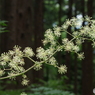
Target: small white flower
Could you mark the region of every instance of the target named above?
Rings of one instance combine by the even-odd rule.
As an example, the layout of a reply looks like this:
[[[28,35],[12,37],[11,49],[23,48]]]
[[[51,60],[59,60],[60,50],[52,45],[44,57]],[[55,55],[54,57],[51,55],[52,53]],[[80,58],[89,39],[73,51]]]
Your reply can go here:
[[[42,64],[37,62],[38,63],[35,63],[34,69],[37,70],[43,69],[42,68]]]
[[[25,71],[24,67],[18,66],[18,71],[20,72],[24,72]]]
[[[2,55],[1,53],[1,61],[2,59],[5,63],[6,62],[10,61],[10,58],[8,54],[7,53],[3,53]]]
[[[68,18],[65,23],[67,27],[68,26],[72,23],[71,22]]]
[[[86,15],[85,18],[86,21],[90,21],[92,17],[90,17]]]
[[[14,64],[15,63],[19,63],[21,60],[19,56],[14,56],[13,59]]]
[[[93,42],[92,45],[95,49],[95,42]]]
[[[76,30],[74,33],[73,31],[73,36],[75,36],[75,37],[79,35],[79,34]]]
[[[78,19],[74,17],[71,17],[73,18],[69,21],[71,21],[71,25],[73,26],[77,26],[78,24]]]
[[[15,79],[16,72],[14,71],[12,71],[8,73],[8,76],[10,76],[10,79]]]
[[[3,66],[7,64],[5,61],[1,61],[0,64],[1,65]]]
[[[78,45],[81,45],[83,43],[82,39],[76,39],[75,43]]]
[[[12,56],[16,53],[14,51],[10,50],[9,50],[8,54],[11,56]]]
[[[20,56],[13,56],[12,62],[15,64],[24,65],[25,64],[24,59],[19,57]]]
[[[73,48],[69,45],[66,45],[64,49],[66,50],[64,51],[71,51],[72,49]]]
[[[32,48],[28,47],[26,47],[23,52],[25,53],[25,56],[33,57],[34,56],[34,52],[33,52]]]
[[[58,68],[58,72],[62,74],[67,72],[67,68],[66,65],[62,65]]]
[[[14,51],[15,53],[19,53],[19,52],[21,48],[20,46],[15,45],[14,47]]]
[[[73,49],[76,53],[77,52],[81,49],[76,45],[74,47],[73,45]]]
[[[65,24],[62,25],[63,31],[65,28],[65,30],[69,27]]]
[[[13,68],[16,72],[20,73],[18,72],[24,72],[25,70],[23,67],[19,66],[14,65],[16,66]]]
[[[10,66],[12,68],[16,68],[16,66],[13,62],[9,62],[8,66]]]
[[[47,59],[47,54],[43,48],[42,47],[38,47],[40,48],[37,48],[36,53],[37,51],[36,57],[42,59]]]
[[[64,38],[63,40],[62,38],[62,44],[67,44],[68,40],[69,42],[68,38]]]
[[[54,34],[58,37],[60,37],[61,33],[60,30],[61,32],[61,27],[55,27],[54,30]]]
[[[52,47],[48,48],[50,49],[45,50],[45,53],[49,56],[51,56],[53,53],[55,49]]]
[[[3,76],[4,75],[4,71],[0,69],[0,76]]]
[[[78,53],[78,57],[80,60],[84,59],[84,53]]]
[[[44,46],[45,45],[49,42],[48,39],[44,39],[43,42]]]
[[[21,83],[21,84],[26,86],[27,84],[28,86],[29,80],[27,79],[23,79]]]
[[[70,41],[66,43],[65,48],[64,46],[65,51],[72,51],[74,46],[73,42],[70,42]]]
[[[51,29],[47,29],[49,30],[46,30],[45,34],[45,38],[49,40],[49,41],[53,41],[54,39],[54,35],[52,30]]]
[[[27,78],[27,77],[24,73],[22,76],[24,79]]]
[[[23,92],[19,95],[28,95],[24,92]]]
[[[49,60],[49,62],[50,64],[55,66],[57,63],[56,59],[53,57],[52,56]]]

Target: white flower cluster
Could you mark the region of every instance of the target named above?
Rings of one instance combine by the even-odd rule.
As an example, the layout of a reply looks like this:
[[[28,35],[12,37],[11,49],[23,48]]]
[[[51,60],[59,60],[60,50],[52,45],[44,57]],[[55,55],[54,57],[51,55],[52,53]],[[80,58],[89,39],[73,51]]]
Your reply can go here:
[[[42,69],[42,63],[38,62],[36,62],[34,68],[35,70],[39,70]]]
[[[45,34],[45,38],[49,41],[54,41],[55,38],[54,37],[53,31],[51,29],[47,29],[49,30],[46,30]]]
[[[67,68],[66,65],[62,65],[58,68],[58,72],[62,74],[67,72]]]
[[[8,75],[7,76],[10,78],[15,78],[15,74],[16,75],[25,71],[24,67],[22,66],[25,64],[24,59],[24,57],[33,57],[34,55],[34,54],[31,48],[30,47],[26,47],[23,51],[21,51],[21,47],[17,46],[14,46],[13,50],[10,50],[6,53],[2,53],[0,57],[0,65],[1,67],[0,72],[0,76],[3,76],[5,73],[7,71],[6,75],[7,73]]]
[[[55,36],[60,37],[61,33],[61,27],[54,27],[54,32]]]
[[[33,52],[32,48],[28,47],[26,47],[23,52],[24,52],[25,56],[30,57],[34,56],[34,52]]]
[[[64,66],[63,64],[59,66],[59,65],[56,59],[55,54],[58,52],[62,52],[63,50],[67,52],[73,52],[77,54],[77,56],[80,60],[84,59],[84,53],[79,51],[81,51],[80,47],[85,40],[89,40],[93,42],[92,43],[93,47],[95,47],[95,21],[90,18],[90,17],[87,16],[84,18],[79,19],[74,17],[71,20],[67,19],[61,27],[56,26],[56,27],[53,28],[53,30],[51,29],[46,30],[44,36],[46,37],[43,40],[44,49],[43,47],[39,47],[36,49],[36,53],[35,55],[33,51],[32,48],[28,47],[27,47],[22,51],[21,52],[21,47],[17,46],[14,47],[13,50],[10,50],[6,53],[1,54],[0,59],[0,67],[1,65],[0,74],[0,78],[2,79],[9,77],[7,78],[14,78],[19,75],[22,75],[24,76],[21,77],[23,78],[21,83],[23,84],[21,85],[27,85],[29,82],[26,75],[23,74],[30,70],[31,69],[40,70],[42,67],[43,63],[50,64],[48,65],[52,65],[57,68],[58,68],[58,72],[62,74],[67,72],[67,68],[65,64]],[[34,62],[34,65],[33,65],[29,68],[26,71],[23,66],[24,64],[25,66],[24,58],[25,57],[29,58],[32,62]],[[64,32],[72,37],[73,38],[69,40],[68,37],[63,38],[62,36],[61,36],[63,32]],[[34,55],[36,56],[39,61],[34,61],[32,58]],[[3,78],[2,78],[6,71],[7,71],[7,76]],[[68,29],[70,27],[74,27],[70,29],[73,31],[71,32],[69,32]],[[85,23],[83,27],[82,25],[82,21],[83,22]],[[74,31],[75,27],[76,29],[78,26],[78,29]],[[23,93],[20,95],[25,95],[25,93]],[[81,21],[81,25],[80,23]]]
[[[55,31],[55,32],[50,29],[49,29],[45,31],[45,36],[44,34],[45,38],[43,41],[44,46],[45,45],[49,43],[54,46],[56,46],[56,42],[55,39],[56,41],[55,36],[60,36],[60,30],[59,32],[56,28]]]
[[[61,40],[63,41],[62,42],[64,46],[65,51],[71,51],[78,52],[80,49],[78,45],[74,45],[74,43],[70,41],[66,38],[65,38]]]
[[[23,79],[21,83],[21,84],[26,86],[27,84],[28,86],[29,80],[27,79]]]
[[[55,50],[55,48],[51,47],[49,47],[49,48],[45,50],[44,48],[40,47],[38,49],[37,47],[36,53],[37,51],[36,57],[43,60],[47,60],[50,56],[51,58],[51,56]]]

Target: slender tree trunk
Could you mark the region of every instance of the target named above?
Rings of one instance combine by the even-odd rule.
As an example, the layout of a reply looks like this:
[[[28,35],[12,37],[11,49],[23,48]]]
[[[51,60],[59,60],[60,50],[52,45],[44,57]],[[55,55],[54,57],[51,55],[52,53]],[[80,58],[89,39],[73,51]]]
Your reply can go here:
[[[32,1],[34,0],[27,0],[29,1],[25,0],[5,0],[5,4],[4,9],[5,7],[5,12],[3,16],[3,20],[4,19],[8,21],[8,28],[9,32],[8,33],[4,33],[0,36],[2,36],[2,40],[1,44],[2,42],[1,48],[2,52],[8,51],[8,50],[13,48],[14,45],[19,45],[23,48],[27,46],[31,46],[30,47],[34,45],[32,45],[31,36],[32,38],[33,23],[32,14],[33,16],[32,12],[33,14],[32,9],[33,11],[32,3],[33,5]],[[27,68],[31,66],[32,65],[30,61],[27,60],[26,63],[28,63],[24,66]],[[33,79],[32,75],[33,75],[31,71],[26,74],[31,77],[28,78],[32,81]],[[18,88],[20,86],[21,80],[19,77],[17,80],[18,85],[15,87]],[[11,89],[11,86],[10,87]]]
[[[85,12],[85,0],[81,0],[81,4],[83,5],[81,8],[82,15],[84,18]]]
[[[78,66],[77,62],[78,64],[77,60],[78,62],[76,54],[74,54],[74,91],[75,95],[79,94],[78,93],[78,70],[77,72],[78,68]],[[74,17],[78,16],[77,15],[77,11],[80,10],[78,8],[78,4],[81,4],[76,2],[78,2],[78,0],[74,0],[74,6],[75,4],[74,8],[75,7]],[[75,31],[77,31],[76,28]]]
[[[70,84],[71,80],[71,73],[70,75],[71,69],[71,58],[70,53],[67,52],[66,55],[66,63],[68,70],[67,71],[67,75],[68,79],[67,83]],[[73,0],[69,0],[68,5],[69,5],[68,18],[71,19],[72,15],[72,10]],[[71,37],[69,34],[68,35],[67,33],[67,37],[70,41]],[[69,27],[68,31],[71,33],[71,27]]]
[[[92,51],[93,53],[92,47],[90,42],[86,42],[83,46],[83,48],[85,59],[84,58],[82,65],[83,63],[83,75],[82,79],[83,77],[83,82],[82,89],[83,95],[93,95],[93,89],[92,91],[93,87],[93,56]],[[89,55],[90,55],[90,56],[89,57]]]
[[[34,36],[35,34],[34,39],[34,48],[36,49],[38,47],[42,46],[42,41],[41,41],[43,38],[44,31],[43,33],[44,29],[43,28],[43,1],[45,0],[35,0],[35,4],[34,9],[35,7],[34,14]],[[43,69],[39,70],[41,71],[33,71],[33,77],[36,79],[32,80],[36,83],[40,82],[39,81],[38,79],[43,79]],[[36,50],[35,51],[36,53]],[[35,59],[36,59],[36,58],[35,57]]]
[[[62,18],[62,2],[63,4],[62,0],[58,0],[59,7],[58,14],[58,26],[61,26],[62,22],[61,20]],[[58,60],[60,66],[62,63],[62,54],[63,53],[59,52],[56,57]],[[60,80],[61,76],[58,72],[58,77]],[[61,42],[61,38],[60,37],[59,42]],[[64,59],[64,58],[63,57],[63,59]],[[64,64],[64,63],[63,62],[63,64]]]
[[[2,9],[2,0],[0,0],[0,19],[1,21]],[[0,35],[0,47],[1,45],[1,33]],[[1,53],[1,47],[0,49],[0,55]]]
[[[84,58],[82,65],[83,63],[83,88],[82,86],[83,90],[82,88],[83,92],[83,95],[93,95],[93,50],[91,44],[91,42],[85,42],[83,46],[84,56],[85,54],[85,60]],[[93,16],[93,0],[88,0],[87,3],[87,12],[88,16]]]
[[[62,20],[62,2],[63,4],[62,0],[58,0],[59,8],[58,15],[58,19],[59,25],[60,27],[62,23],[61,18]]]

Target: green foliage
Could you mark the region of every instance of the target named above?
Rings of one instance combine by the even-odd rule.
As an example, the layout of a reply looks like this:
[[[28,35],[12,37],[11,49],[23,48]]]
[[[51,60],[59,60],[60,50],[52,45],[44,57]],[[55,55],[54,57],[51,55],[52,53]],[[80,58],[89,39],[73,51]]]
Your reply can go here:
[[[44,87],[40,87],[32,88],[31,92],[27,93],[27,95],[73,95],[75,94],[68,92],[70,91],[64,91],[56,89],[46,87],[42,86]],[[20,95],[21,91],[19,90],[8,90],[4,91],[0,91],[0,95]]]
[[[22,90],[24,94],[24,91],[28,91],[27,95],[76,95],[74,94],[69,91],[68,91],[57,89],[57,87],[55,88],[43,86],[34,84],[32,84],[32,85],[25,89],[19,90],[8,90],[2,91],[1,89],[0,94],[1,95],[23,95],[21,94]]]
[[[7,30],[6,29],[7,24],[5,23],[8,21],[0,21],[0,33],[7,32],[9,31]]]
[[[31,95],[73,95],[75,94],[68,92],[70,91],[64,91],[56,89],[50,88],[51,87],[47,87],[41,86],[43,87],[38,87],[33,89],[32,87],[32,91],[34,91],[34,94],[28,94]]]
[[[45,85],[43,86],[49,87],[55,89],[65,90],[69,90],[71,87],[71,86],[66,84],[66,82],[68,79],[66,75],[63,76],[59,79],[51,79],[47,81],[45,81],[41,80],[41,82]]]
[[[4,91],[0,91],[0,95],[20,95],[21,91],[17,90],[8,90]]]
[[[56,0],[44,0],[44,5],[45,3],[44,10],[44,24],[45,22],[44,27],[45,29],[52,28],[52,26],[58,25],[59,23],[59,21],[57,20],[61,19],[61,21],[62,22],[64,22],[67,17],[68,11],[67,4],[68,6],[68,0],[63,0],[61,4],[62,7],[61,12],[61,18],[60,17],[59,14],[60,16],[59,10],[60,12],[60,6],[58,1]],[[50,15],[51,14],[53,15]]]

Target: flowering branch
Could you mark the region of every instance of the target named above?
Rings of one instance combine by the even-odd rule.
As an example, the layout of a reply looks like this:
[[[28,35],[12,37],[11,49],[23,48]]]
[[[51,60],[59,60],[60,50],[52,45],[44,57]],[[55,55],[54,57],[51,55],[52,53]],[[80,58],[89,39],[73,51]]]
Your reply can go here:
[[[55,57],[55,55],[56,53],[64,51],[69,52],[73,52],[77,54],[77,56],[80,60],[84,59],[84,53],[82,52],[80,52],[80,44],[81,46],[83,42],[84,43],[85,40],[89,40],[93,42],[92,43],[93,47],[95,47],[95,21],[90,18],[91,17],[85,16],[85,18],[80,18],[80,19],[72,17],[74,18],[70,19],[67,19],[61,27],[59,27],[57,26],[52,29],[49,29],[45,31],[44,37],[45,37],[42,42],[45,48],[41,47],[39,47],[36,49],[36,53],[35,55],[32,49],[33,48],[27,47],[22,51],[21,52],[21,47],[18,46],[14,46],[13,50],[10,50],[6,53],[2,53],[0,57],[0,67],[1,65],[0,74],[0,79],[12,78],[12,79],[20,75],[22,76],[22,85],[27,85],[29,81],[26,76],[25,73],[32,69],[39,70],[41,69],[43,64],[53,65],[54,67],[58,68],[58,72],[62,74],[67,72],[67,68],[66,65],[59,65]],[[24,57],[25,59],[25,57],[32,61],[34,64],[29,68],[25,70],[24,66],[25,64]],[[63,32],[72,36],[72,39],[70,41],[67,37],[63,38],[62,35]],[[41,61],[35,61],[33,58],[35,56]],[[70,32],[69,33],[68,28],[71,27],[72,32]],[[83,27],[82,24],[84,21],[85,23],[85,25]],[[61,39],[61,42],[59,42],[59,39]],[[6,71],[7,69],[7,73]]]

